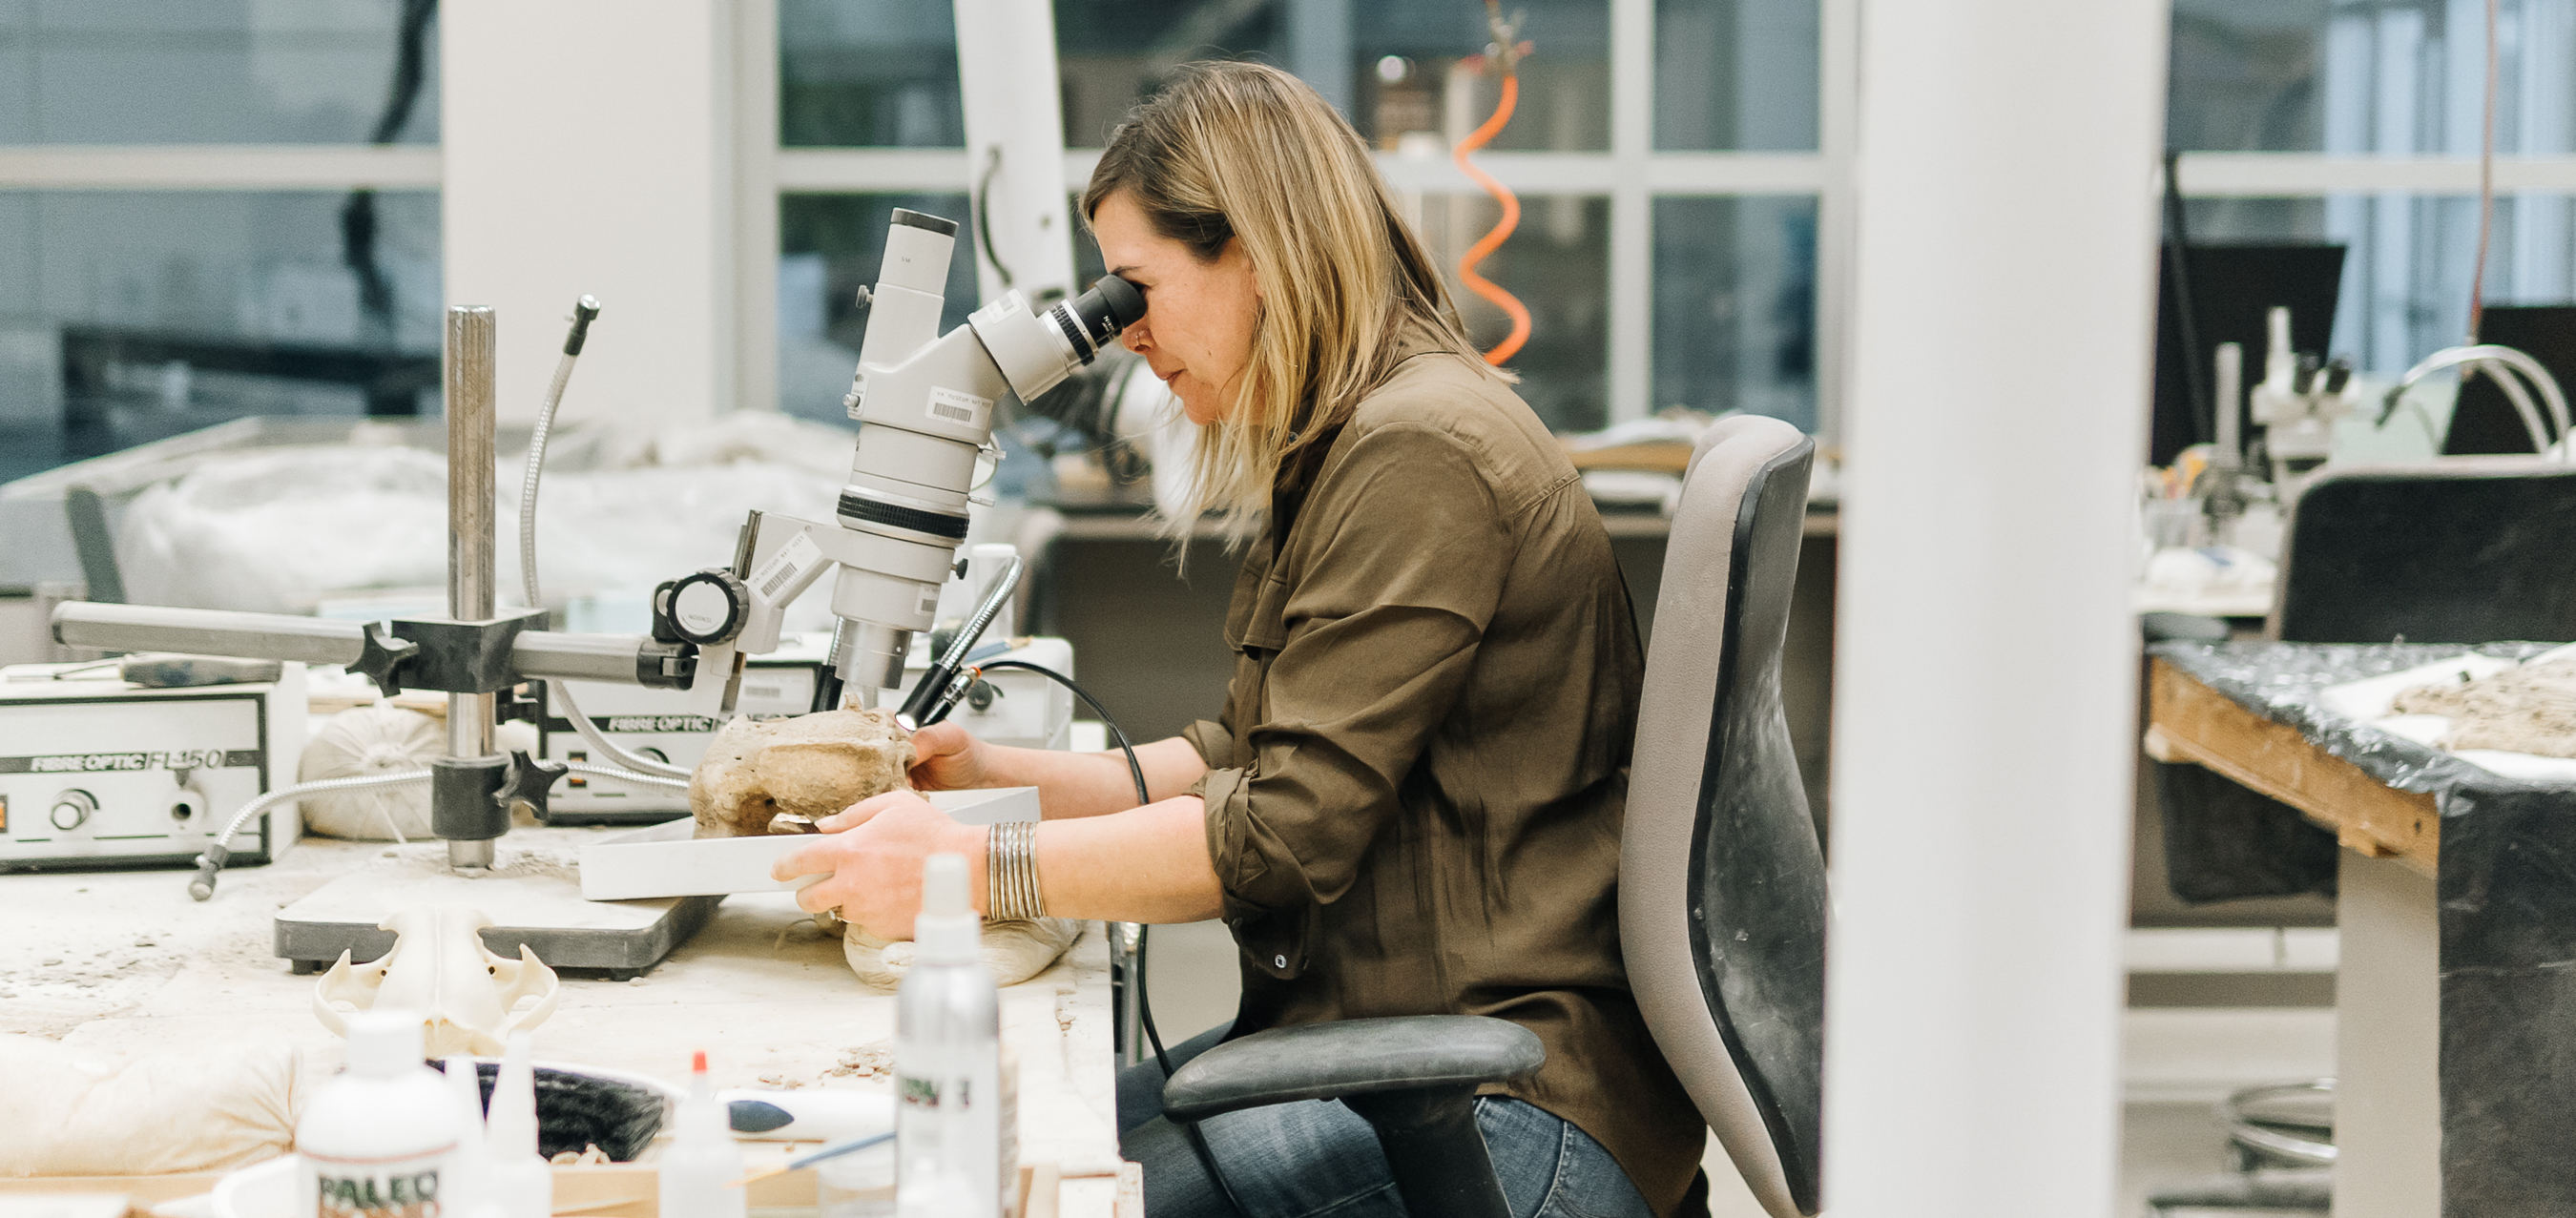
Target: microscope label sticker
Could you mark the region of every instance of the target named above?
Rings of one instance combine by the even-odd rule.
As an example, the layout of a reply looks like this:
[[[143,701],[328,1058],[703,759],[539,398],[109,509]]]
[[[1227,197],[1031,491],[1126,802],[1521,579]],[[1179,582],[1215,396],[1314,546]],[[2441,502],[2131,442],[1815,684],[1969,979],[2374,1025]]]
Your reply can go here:
[[[993,400],[946,388],[932,387],[928,394],[927,415],[933,420],[982,428],[990,416]]]
[[[820,550],[807,533],[800,530],[793,540],[754,573],[751,584],[754,597],[763,604],[775,603],[782,591],[799,586],[801,576],[822,558]]]

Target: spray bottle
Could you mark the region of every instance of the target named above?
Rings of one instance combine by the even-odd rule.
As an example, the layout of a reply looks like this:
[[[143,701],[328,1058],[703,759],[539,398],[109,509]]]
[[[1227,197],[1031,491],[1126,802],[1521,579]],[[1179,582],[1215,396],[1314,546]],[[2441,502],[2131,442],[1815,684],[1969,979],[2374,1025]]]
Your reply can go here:
[[[743,1155],[733,1138],[724,1105],[715,1098],[708,1072],[706,1053],[702,1050],[694,1054],[690,1094],[678,1104],[673,1123],[675,1137],[659,1158],[659,1213],[676,1218],[746,1218],[747,1195],[741,1182],[745,1174]]]
[[[444,1079],[423,1062],[423,1027],[418,1013],[381,1009],[351,1014],[347,1021],[347,1070],[318,1089],[297,1123],[299,1214],[335,1213],[363,1218],[385,1218],[440,1209],[445,1178],[462,1133],[462,1115]]]
[[[897,1079],[897,1209],[901,1218],[998,1218],[1003,1188],[998,997],[994,978],[979,958],[981,921],[967,897],[967,860],[959,854],[937,854],[925,861],[922,909],[915,922],[916,962],[899,987],[895,1060]]]

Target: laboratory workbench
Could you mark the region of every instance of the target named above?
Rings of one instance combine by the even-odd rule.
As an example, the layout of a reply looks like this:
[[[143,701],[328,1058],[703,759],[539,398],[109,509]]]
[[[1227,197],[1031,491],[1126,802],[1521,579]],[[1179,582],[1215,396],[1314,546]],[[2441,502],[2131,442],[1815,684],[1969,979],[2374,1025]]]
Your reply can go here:
[[[2328,716],[2314,699],[2326,687],[2474,652],[2521,660],[2546,644],[2166,644],[2151,648],[2149,755],[2204,765],[2285,804],[2337,836],[2337,906],[2342,952],[2337,986],[2336,1211],[2338,1218],[2509,1218],[2576,1213],[2576,1038],[2576,893],[2568,868],[2576,853],[2576,786],[2509,779],[2423,744]],[[2265,839],[2249,824],[2248,843]]]
[[[36,1034],[108,1057],[166,1051],[209,1052],[252,1040],[290,1041],[317,1063],[336,1068],[343,1046],[311,1013],[316,976],[296,976],[272,952],[272,913],[381,851],[443,848],[306,839],[272,865],[227,870],[211,902],[190,901],[182,870],[0,874],[0,1030]],[[716,1086],[892,1089],[882,1069],[894,1031],[894,995],[860,983],[844,961],[841,942],[820,932],[786,892],[724,898],[706,927],[645,975],[623,983],[568,970],[559,1007],[532,1035],[539,1061],[633,1072],[685,1087],[692,1050],[706,1049]],[[1001,994],[1003,1038],[1019,1062],[1018,1135],[1022,1164],[1054,1163],[1063,1177],[1058,1214],[1106,1217],[1121,1213],[1108,948],[1096,924],[1052,968]],[[597,829],[519,829],[500,848],[573,849]]]

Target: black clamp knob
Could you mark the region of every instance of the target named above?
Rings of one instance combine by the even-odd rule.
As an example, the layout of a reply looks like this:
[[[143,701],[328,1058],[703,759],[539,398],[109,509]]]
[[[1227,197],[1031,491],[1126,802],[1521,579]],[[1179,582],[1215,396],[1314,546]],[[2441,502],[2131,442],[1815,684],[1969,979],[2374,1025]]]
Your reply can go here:
[[[361,656],[348,667],[368,677],[386,697],[393,697],[401,692],[397,677],[398,670],[420,652],[419,644],[392,636],[381,623],[369,623],[364,628]]]
[[[537,760],[525,751],[512,751],[500,785],[491,797],[506,817],[517,804],[527,804],[539,822],[548,821],[548,799],[551,788],[570,771],[565,763]]]
[[[654,638],[664,642],[684,642],[702,646],[722,645],[738,637],[746,623],[750,594],[743,582],[729,568],[709,568],[660,585],[653,598]]]

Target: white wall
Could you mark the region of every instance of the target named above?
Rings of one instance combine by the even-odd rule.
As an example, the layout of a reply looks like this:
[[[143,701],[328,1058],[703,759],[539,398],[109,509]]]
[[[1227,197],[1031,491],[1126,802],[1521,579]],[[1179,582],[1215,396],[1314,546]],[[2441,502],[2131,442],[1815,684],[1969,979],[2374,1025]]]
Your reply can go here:
[[[447,302],[493,306],[498,316],[500,409],[504,421],[532,417],[556,362],[572,301],[587,291],[604,306],[564,409],[567,418],[606,412],[673,420],[699,419],[734,408],[736,363],[733,7],[722,0],[542,0],[446,0],[441,7],[444,259]]]
[[[2131,489],[2143,459],[2156,245],[2154,180],[2162,125],[2167,9],[2162,0],[1954,0],[1871,4],[1861,25],[1857,255],[1836,667],[1831,861],[1838,918],[1829,947],[1824,1200],[1836,1218],[2110,1214],[2117,1177],[2120,1019],[2138,635],[2127,601],[2136,548]]]

